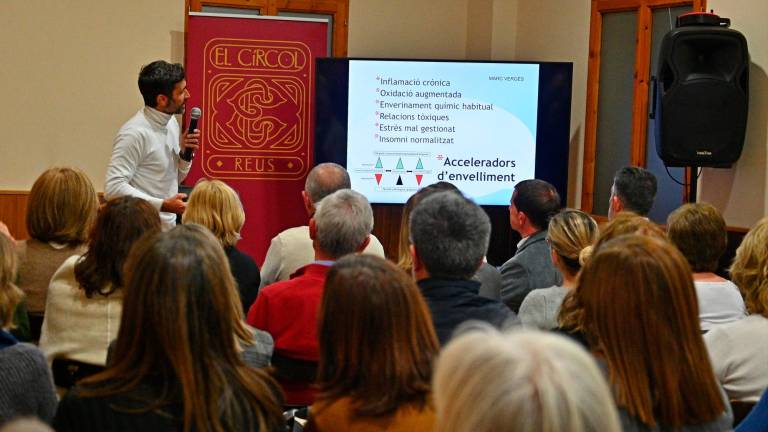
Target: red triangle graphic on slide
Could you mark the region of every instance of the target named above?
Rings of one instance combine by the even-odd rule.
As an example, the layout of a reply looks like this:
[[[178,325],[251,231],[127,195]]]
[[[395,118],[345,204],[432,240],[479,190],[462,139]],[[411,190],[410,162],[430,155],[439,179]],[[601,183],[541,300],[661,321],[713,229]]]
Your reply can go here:
[[[419,174],[416,175],[417,184],[420,185],[421,181],[422,181],[423,175]]]
[[[378,184],[380,184],[382,178],[382,174],[380,173],[376,173],[375,176],[377,183]]]

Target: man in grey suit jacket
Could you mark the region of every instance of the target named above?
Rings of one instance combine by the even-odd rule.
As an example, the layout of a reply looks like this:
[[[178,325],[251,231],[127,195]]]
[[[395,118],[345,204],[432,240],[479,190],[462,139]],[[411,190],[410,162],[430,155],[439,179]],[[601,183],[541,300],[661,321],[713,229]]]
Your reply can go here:
[[[516,254],[500,267],[502,280],[501,295],[502,301],[517,314],[521,304],[526,295],[534,289],[543,288],[561,284],[563,278],[551,262],[550,248],[546,240],[546,231],[550,218],[561,209],[559,194],[551,184],[542,180],[533,179],[520,182],[515,187],[509,207],[511,227],[522,236]]]

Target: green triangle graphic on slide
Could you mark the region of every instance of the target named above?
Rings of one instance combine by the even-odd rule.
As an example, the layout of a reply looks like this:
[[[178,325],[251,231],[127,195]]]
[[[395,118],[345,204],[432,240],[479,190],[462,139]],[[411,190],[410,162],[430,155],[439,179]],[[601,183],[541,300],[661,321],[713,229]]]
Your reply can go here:
[[[382,169],[383,167],[382,160],[381,162],[380,156],[377,160],[375,167],[375,168]]]
[[[421,160],[419,157],[416,167],[416,169],[423,169],[423,165]]]
[[[398,161],[396,168],[396,169],[400,169],[400,170],[404,169],[404,166],[401,158],[399,158]]]

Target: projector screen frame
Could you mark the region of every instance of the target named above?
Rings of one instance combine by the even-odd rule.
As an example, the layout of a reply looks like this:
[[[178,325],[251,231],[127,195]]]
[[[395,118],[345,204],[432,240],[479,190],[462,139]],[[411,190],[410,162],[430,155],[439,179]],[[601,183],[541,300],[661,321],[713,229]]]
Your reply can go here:
[[[570,136],[570,122],[572,95],[573,62],[505,61],[498,61],[443,59],[369,58],[365,57],[343,58],[330,57],[316,59],[314,163],[334,162],[346,167],[347,126],[349,99],[349,61],[373,61],[461,63],[502,64],[534,64],[539,66],[536,141],[535,178],[544,180],[554,185],[563,200],[567,197]],[[329,95],[336,95],[344,100],[329,104]],[[374,203],[378,205],[402,206],[401,203]],[[343,129],[331,119],[343,119]],[[501,207],[501,205],[486,205],[490,207]],[[333,68],[331,75],[326,75]]]

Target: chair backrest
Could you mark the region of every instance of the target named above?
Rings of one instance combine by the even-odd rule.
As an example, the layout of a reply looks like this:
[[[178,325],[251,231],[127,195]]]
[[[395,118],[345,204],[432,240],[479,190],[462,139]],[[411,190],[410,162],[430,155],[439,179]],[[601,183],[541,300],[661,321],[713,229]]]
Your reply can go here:
[[[744,420],[756,404],[755,402],[751,402],[743,401],[732,400],[730,403],[732,409],[734,422],[733,425],[735,427]]]
[[[55,358],[52,363],[52,371],[55,385],[61,388],[68,389],[75,385],[77,381],[100,372],[106,369],[102,366],[89,364],[73,360],[61,358]]]
[[[285,405],[291,407],[311,405],[314,400],[315,392],[314,384],[316,379],[318,363],[316,362],[287,357],[275,352],[272,357],[273,375],[281,386],[285,394]]]

